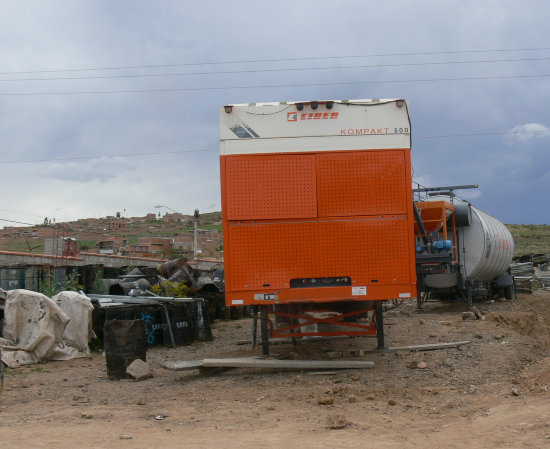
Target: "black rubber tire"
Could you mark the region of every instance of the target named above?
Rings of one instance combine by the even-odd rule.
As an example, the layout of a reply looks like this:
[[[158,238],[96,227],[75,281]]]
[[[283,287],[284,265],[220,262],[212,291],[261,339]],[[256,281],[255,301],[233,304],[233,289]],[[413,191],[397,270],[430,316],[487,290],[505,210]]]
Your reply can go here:
[[[511,285],[513,286],[505,287],[505,292],[504,297],[508,300],[515,300],[515,288],[513,284]]]

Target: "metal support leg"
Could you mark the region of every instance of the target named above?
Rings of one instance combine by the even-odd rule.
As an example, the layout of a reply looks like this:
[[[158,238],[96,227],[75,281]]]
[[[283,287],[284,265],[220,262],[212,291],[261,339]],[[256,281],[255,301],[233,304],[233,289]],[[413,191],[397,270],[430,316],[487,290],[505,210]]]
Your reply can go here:
[[[375,301],[375,320],[377,335],[378,344],[377,349],[384,350],[385,348],[384,328],[383,325],[383,301]]]
[[[269,355],[269,339],[268,316],[268,306],[260,306],[261,323],[261,327],[262,347],[264,355]]]
[[[164,311],[170,338],[173,349],[174,347],[175,349],[176,345],[171,321],[167,305],[165,303],[163,306]]]
[[[417,275],[417,303],[416,307],[419,312],[422,309],[424,300],[423,293],[424,295],[424,289],[423,278],[419,275]]]
[[[252,349],[255,349],[256,345],[257,337],[257,331],[258,311],[258,306],[253,306],[253,317],[252,338]]]

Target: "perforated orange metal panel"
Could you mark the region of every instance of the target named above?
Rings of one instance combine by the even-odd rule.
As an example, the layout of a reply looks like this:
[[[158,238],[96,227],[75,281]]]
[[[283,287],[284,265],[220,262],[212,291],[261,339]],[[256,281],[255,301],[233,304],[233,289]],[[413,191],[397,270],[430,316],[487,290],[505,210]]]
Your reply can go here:
[[[318,201],[318,212],[320,217],[335,216],[349,216],[383,214],[405,214],[407,209],[407,187],[406,176],[405,155],[403,150],[393,150],[389,151],[335,152],[317,155]]]
[[[221,157],[221,168],[226,280],[226,300],[228,305],[357,300],[362,301],[401,298],[415,295],[414,221],[412,211],[412,190],[410,174],[410,150],[391,149],[385,150],[314,152],[306,154],[233,155]],[[298,288],[290,288],[291,279],[344,277],[349,276],[352,281],[351,286]]]
[[[229,290],[256,290],[268,287],[274,289],[289,288],[289,281],[293,278],[310,277],[317,276],[319,255],[317,241],[318,222],[302,222],[300,223],[278,223],[235,225],[229,225],[229,246],[231,250],[231,274]]]
[[[227,220],[245,220],[287,218],[311,218],[317,215],[316,181],[315,166],[315,155],[279,155],[257,156],[232,156],[226,158]]]
[[[357,285],[387,285],[406,284],[410,282],[410,249],[408,233],[408,223],[405,216],[398,218],[372,219],[320,222],[319,227],[319,247],[323,249],[323,256],[321,262],[322,272],[329,273],[328,276],[341,275],[350,276]]]

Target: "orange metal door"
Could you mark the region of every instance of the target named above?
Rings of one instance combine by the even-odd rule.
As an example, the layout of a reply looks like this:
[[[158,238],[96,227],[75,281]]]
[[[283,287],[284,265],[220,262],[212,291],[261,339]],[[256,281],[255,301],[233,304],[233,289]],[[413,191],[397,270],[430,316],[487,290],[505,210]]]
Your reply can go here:
[[[283,218],[306,218],[316,217],[317,212],[315,158],[314,154],[278,155],[232,156],[226,158],[226,194],[227,220],[249,220]]]
[[[280,154],[239,155],[221,156],[221,166],[226,276],[226,299],[228,304],[257,304],[257,298],[269,298],[268,302],[388,299],[415,296],[415,269],[411,179],[410,174],[410,149],[341,151]],[[350,277],[352,284],[348,287],[290,288],[292,279]]]
[[[405,156],[403,150],[393,151],[333,152],[325,154],[317,154],[317,166],[318,188],[319,195],[318,206],[319,217],[342,216],[363,216],[385,214],[404,214],[407,210],[407,190],[406,177]]]

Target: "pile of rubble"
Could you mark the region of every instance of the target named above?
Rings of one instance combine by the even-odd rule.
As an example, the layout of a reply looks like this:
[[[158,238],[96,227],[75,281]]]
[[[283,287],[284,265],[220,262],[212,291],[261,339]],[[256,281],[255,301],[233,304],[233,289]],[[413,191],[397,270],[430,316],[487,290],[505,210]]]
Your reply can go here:
[[[512,263],[510,267],[512,276],[514,277],[514,281],[515,291],[519,293],[523,293],[532,294],[533,288],[533,282],[535,271],[534,267],[532,262],[521,262],[519,263]]]
[[[520,257],[522,258],[515,258],[515,262],[510,265],[511,273],[514,277],[515,290],[520,293],[526,293],[531,294],[534,288],[540,288],[550,290],[550,272],[548,272],[548,260],[546,255],[542,254],[531,254]]]
[[[550,290],[550,272],[538,272],[535,277],[540,283],[542,288],[546,290]]]

